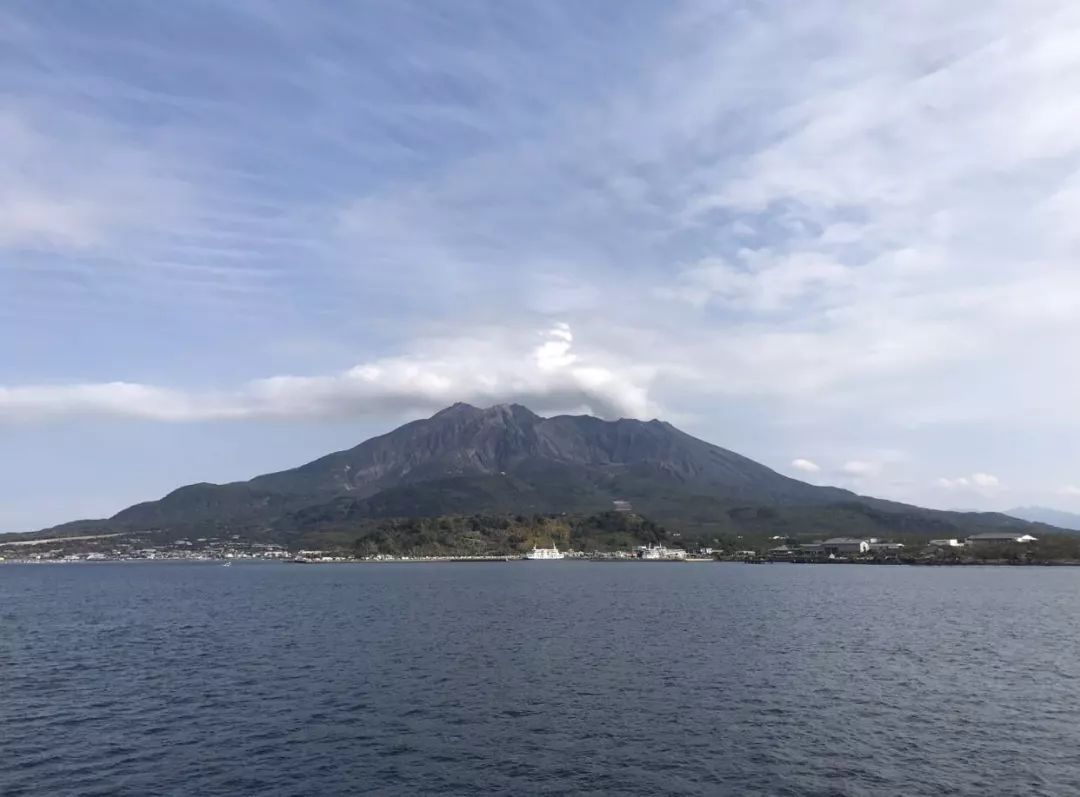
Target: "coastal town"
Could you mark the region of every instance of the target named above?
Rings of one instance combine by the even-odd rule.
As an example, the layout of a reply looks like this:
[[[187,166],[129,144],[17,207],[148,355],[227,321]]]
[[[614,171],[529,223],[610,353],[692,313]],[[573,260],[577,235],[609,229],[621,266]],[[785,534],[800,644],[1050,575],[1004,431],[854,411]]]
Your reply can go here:
[[[273,561],[303,564],[346,562],[405,562],[549,560],[670,561],[712,561],[713,550],[708,548],[689,552],[684,548],[650,544],[630,550],[594,551],[560,550],[556,547],[536,548],[523,554],[453,555],[405,555],[379,554],[356,556],[340,550],[290,549],[280,544],[243,541],[239,536],[226,539],[203,537],[163,542],[151,542],[145,538],[116,535],[94,535],[90,536],[18,541],[0,543],[0,563],[53,563],[150,561],[167,562],[196,562]]]
[[[938,559],[945,555],[957,556],[963,553],[1002,550],[1021,551],[1039,540],[1030,534],[1013,532],[990,532],[973,535],[964,539],[954,538],[931,539],[922,546],[910,551],[904,543],[885,540],[877,538],[837,537],[812,542],[796,543],[777,536],[771,539],[778,544],[767,549],[763,555],[751,550],[740,552],[744,558],[774,561],[814,562],[824,560],[850,559],[862,561],[916,556],[926,559]]]
[[[550,547],[536,547],[524,553],[444,554],[437,555],[376,553],[360,557],[346,550],[293,548],[277,543],[247,541],[237,535],[227,538],[203,537],[166,541],[154,540],[151,535],[95,535],[0,542],[0,563],[55,563],[148,561],[195,562],[285,562],[299,564],[358,562],[413,562],[547,560],[630,562],[717,562],[825,564],[829,563],[910,564],[977,563],[988,559],[1029,560],[1039,540],[1030,534],[1014,532],[993,532],[958,538],[931,539],[918,545],[869,537],[835,537],[804,542],[774,534],[767,544],[737,548],[696,545],[652,543],[619,550],[561,550],[552,542]]]

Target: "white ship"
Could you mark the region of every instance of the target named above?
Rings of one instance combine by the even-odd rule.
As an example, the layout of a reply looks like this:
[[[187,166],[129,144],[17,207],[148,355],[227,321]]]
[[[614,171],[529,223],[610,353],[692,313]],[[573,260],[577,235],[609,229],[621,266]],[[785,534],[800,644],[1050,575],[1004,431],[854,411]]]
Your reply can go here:
[[[640,546],[637,550],[637,557],[643,560],[662,560],[666,561],[675,560],[686,560],[687,554],[684,549],[667,548],[662,545],[653,546],[651,544],[647,546]]]
[[[533,549],[525,554],[525,559],[530,560],[559,560],[564,558],[564,554],[558,550],[553,542],[551,548],[541,548],[534,546]]]

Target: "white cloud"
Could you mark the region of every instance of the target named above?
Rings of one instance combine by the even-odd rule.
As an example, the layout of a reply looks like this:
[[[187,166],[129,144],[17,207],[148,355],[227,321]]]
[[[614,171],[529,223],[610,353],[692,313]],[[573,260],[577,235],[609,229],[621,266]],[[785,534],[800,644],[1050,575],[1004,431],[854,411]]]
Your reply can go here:
[[[819,465],[810,460],[802,458],[797,458],[791,462],[791,467],[796,470],[806,473],[818,473],[821,469]]]
[[[953,491],[970,492],[985,496],[993,495],[1002,485],[1000,479],[995,475],[983,472],[977,472],[970,475],[950,478],[942,477],[936,480],[935,484],[944,490]]]
[[[535,349],[535,359],[537,367],[542,371],[551,371],[564,369],[570,366],[577,360],[577,356],[571,352],[573,336],[568,325],[564,323],[559,323],[545,334],[548,339]]]
[[[560,324],[552,328],[530,356],[516,347],[521,342],[462,337],[428,341],[413,354],[375,360],[330,376],[279,376],[257,380],[233,391],[197,392],[124,382],[89,384],[0,387],[0,422],[16,423],[54,418],[99,416],[171,421],[230,420],[269,418],[337,418],[415,410],[435,410],[459,400],[484,405],[516,401],[544,413],[585,409],[603,417],[648,417],[652,408],[648,397],[651,369],[576,354],[570,349],[573,336],[568,325]]]
[[[1065,485],[1058,491],[1062,495],[1072,497],[1080,497],[1080,486],[1074,485]]]
[[[0,113],[0,173],[0,247],[57,250],[79,250],[100,246],[116,235],[151,224],[155,226],[175,221],[178,208],[186,202],[186,188],[162,172],[148,151],[126,144],[101,124],[66,113],[52,118],[48,127],[10,110]]]
[[[1071,131],[1080,120],[1080,104],[1071,88],[1080,75],[1080,10],[1064,2],[1040,2],[1033,8],[999,3],[977,21],[962,3],[908,10],[867,8],[837,20],[833,3],[810,2],[785,19],[754,15],[732,55],[701,56],[718,80],[734,79],[773,103],[743,117],[768,134],[736,160],[719,151],[684,197],[688,228],[703,231],[721,221],[765,231],[753,242],[713,236],[713,251],[687,267],[660,294],[703,307],[711,324],[723,308],[724,332],[709,339],[710,355],[694,350],[686,359],[705,359],[723,376],[712,389],[732,395],[766,395],[798,403],[805,413],[842,404],[875,412],[897,423],[955,423],[963,419],[1010,420],[1017,405],[1034,403],[1057,422],[1076,424],[1068,408],[1080,400],[1080,381],[1061,370],[1062,342],[1080,334],[1080,275],[1071,264],[1080,253],[1072,219],[1080,209],[1080,139]],[[730,109],[698,95],[699,146]],[[1030,396],[1023,386],[1044,379],[1060,386],[1052,395]],[[1015,362],[1031,380],[1019,380],[998,370],[1001,361]],[[833,54],[809,59],[806,51],[828,41]],[[731,24],[727,16],[705,14],[701,26]],[[992,387],[972,392],[973,377]],[[1051,156],[1060,168],[1044,167]]]
[[[822,254],[806,253],[778,257],[766,252],[744,251],[739,252],[737,266],[716,258],[708,258],[682,272],[675,287],[661,289],[660,295],[682,299],[698,307],[714,302],[751,309],[758,312],[772,312],[785,309],[792,303],[815,291],[838,289],[851,280],[850,270]]]
[[[775,438],[777,421],[795,418],[825,439],[837,425],[863,437],[845,449],[877,462],[866,439],[904,427],[932,426],[915,481],[926,494],[936,466],[965,471],[952,457],[968,424],[1076,423],[1080,380],[1068,366],[1065,342],[1080,337],[1080,277],[1075,219],[1080,211],[1080,144],[1075,96],[1080,40],[1077,12],[1067,3],[992,4],[975,15],[966,3],[854,9],[812,1],[791,9],[718,15],[715,3],[702,3],[709,12],[651,52],[664,54],[644,84],[620,83],[621,94],[519,146],[475,161],[416,192],[389,192],[358,206],[371,226],[354,232],[357,251],[393,256],[395,263],[424,264],[425,275],[484,291],[494,282],[515,308],[547,308],[504,265],[540,263],[551,280],[609,300],[602,308],[579,307],[573,330],[632,361],[649,363],[665,376],[655,382],[669,406],[710,405],[716,396],[741,410],[763,406],[761,425]],[[991,492],[1001,486],[972,473],[946,480],[951,490]],[[584,372],[553,339],[535,359]],[[876,475],[871,463],[856,460],[839,469],[844,478],[869,480]],[[1030,384],[1055,384],[1055,391],[1031,391]],[[716,420],[714,438],[723,443],[724,424]]]
[[[568,343],[573,342],[573,336],[569,325],[563,322],[558,322],[547,333],[550,338],[562,340]]]
[[[946,489],[963,489],[971,486],[971,482],[969,478],[965,477],[959,477],[953,478],[941,477],[936,480],[935,484],[940,487]]]
[[[841,468],[841,472],[846,475],[855,478],[860,478],[875,475],[881,469],[877,464],[856,460],[852,460],[843,464]]]
[[[8,189],[0,198],[0,246],[14,246],[35,244],[68,245],[78,248],[87,247],[99,240],[102,223],[94,206],[75,200],[60,198],[52,198],[26,192],[17,193]]]

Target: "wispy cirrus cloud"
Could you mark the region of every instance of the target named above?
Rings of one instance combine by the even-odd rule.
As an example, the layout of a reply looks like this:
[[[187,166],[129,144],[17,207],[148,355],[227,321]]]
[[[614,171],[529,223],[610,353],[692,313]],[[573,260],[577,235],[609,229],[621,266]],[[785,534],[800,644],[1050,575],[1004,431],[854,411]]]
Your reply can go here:
[[[782,467],[794,451],[811,451],[829,474],[909,500],[942,501],[939,473],[966,473],[971,456],[1010,486],[1068,499],[1042,486],[1069,481],[1066,450],[1080,443],[1080,381],[1067,356],[1080,336],[1080,242],[1074,221],[1080,209],[1080,10],[1063,0],[852,7],[814,0],[794,8],[711,2],[526,4],[509,15],[497,4],[471,4],[447,12],[413,1],[342,9],[256,2],[192,12],[158,3],[118,19],[89,4],[54,13],[34,3],[0,9],[6,147],[0,152],[0,378],[7,421],[78,413],[142,418],[333,418],[472,398],[591,406],[606,414],[659,414],[686,418],[696,432],[723,444],[734,436]],[[875,472],[840,473],[845,461],[879,462],[872,452],[891,447],[910,455]],[[569,323],[575,341],[533,337],[558,321]]]
[[[162,171],[147,151],[114,139],[110,131],[101,124],[70,114],[51,118],[47,125],[9,109],[0,113],[0,139],[5,143],[0,154],[0,248],[38,249],[66,251],[115,246],[123,236],[148,226],[167,226],[187,200],[185,186]]]

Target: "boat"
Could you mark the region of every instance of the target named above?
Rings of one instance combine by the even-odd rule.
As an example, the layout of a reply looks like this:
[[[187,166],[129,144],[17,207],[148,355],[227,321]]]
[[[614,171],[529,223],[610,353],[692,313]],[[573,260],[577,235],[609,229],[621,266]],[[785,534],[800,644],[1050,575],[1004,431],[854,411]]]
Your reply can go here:
[[[651,561],[685,561],[687,557],[686,551],[682,549],[672,548],[668,548],[662,545],[650,545],[646,546],[640,546],[637,550],[637,555],[639,559]]]
[[[526,553],[524,558],[528,560],[559,560],[564,559],[564,554],[558,550],[553,542],[551,548],[541,548],[534,546],[532,550]]]

